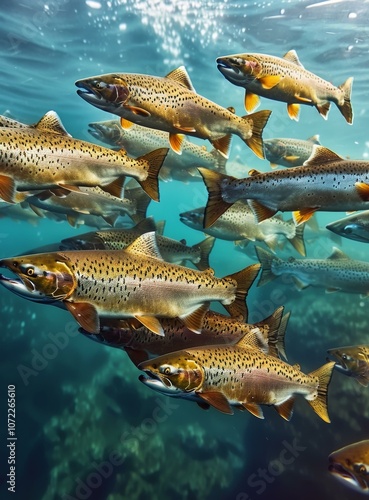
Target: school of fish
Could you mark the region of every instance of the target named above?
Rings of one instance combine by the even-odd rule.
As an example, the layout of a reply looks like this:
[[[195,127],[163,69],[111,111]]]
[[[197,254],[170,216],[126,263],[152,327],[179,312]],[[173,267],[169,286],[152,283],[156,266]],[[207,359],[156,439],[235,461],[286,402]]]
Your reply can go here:
[[[78,322],[81,334],[99,343],[124,350],[141,373],[139,380],[146,386],[166,397],[183,399],[204,409],[212,408],[229,415],[236,409],[246,411],[259,418],[264,418],[263,406],[273,406],[284,420],[290,420],[298,394],[305,399],[323,421],[329,423],[327,392],[334,370],[354,378],[364,387],[369,386],[369,345],[329,348],[326,363],[308,374],[287,362],[284,339],[290,313],[284,313],[283,303],[269,317],[249,325],[246,298],[256,279],[259,287],[281,276],[300,290],[312,285],[330,291],[369,295],[369,262],[354,260],[335,247],[327,259],[306,259],[305,226],[313,226],[316,211],[347,212],[369,209],[369,161],[346,159],[320,144],[319,134],[307,139],[282,138],[262,139],[271,111],[256,111],[261,97],[286,103],[289,118],[299,120],[300,105],[314,106],[325,120],[333,101],[348,124],[354,123],[351,99],[353,76],[338,87],[305,69],[293,49],[282,57],[254,52],[217,57],[217,69],[231,84],[244,88],[246,116],[238,116],[232,108],[226,108],[197,93],[183,65],[164,76],[118,72],[78,79],[76,92],[85,102],[120,118],[88,123],[89,135],[105,146],[71,137],[55,111],[50,111],[31,125],[0,115],[0,215],[33,221],[40,217],[95,229],[12,256],[0,257],[0,283],[5,289],[29,301],[62,308]],[[180,213],[180,222],[208,235],[192,245],[163,236],[163,223],[147,217],[148,204],[160,201],[160,181],[203,182],[208,195],[207,205]],[[358,491],[369,493],[369,445],[366,439],[330,454],[328,471]],[[253,258],[260,261],[221,278],[210,268],[211,252],[217,238],[253,249]],[[246,177],[240,178],[227,174],[227,162],[234,134],[258,157],[269,161],[273,170],[262,172],[251,168]],[[337,235],[369,243],[369,212],[361,212],[329,224],[326,228]],[[221,303],[227,315],[211,309],[213,301]],[[278,255],[281,250],[300,254],[286,259]],[[211,142],[211,150],[199,143],[203,139]],[[286,219],[277,212],[292,212]]]

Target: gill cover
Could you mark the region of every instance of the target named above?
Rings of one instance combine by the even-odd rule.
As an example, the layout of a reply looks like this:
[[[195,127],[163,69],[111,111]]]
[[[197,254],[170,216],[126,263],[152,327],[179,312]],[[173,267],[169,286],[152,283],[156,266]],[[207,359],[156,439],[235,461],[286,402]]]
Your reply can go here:
[[[74,290],[76,285],[75,277],[71,271],[65,258],[56,253],[51,254],[37,254],[0,260],[0,267],[7,268],[18,276],[30,292],[37,292],[55,300],[64,300],[70,296]]]

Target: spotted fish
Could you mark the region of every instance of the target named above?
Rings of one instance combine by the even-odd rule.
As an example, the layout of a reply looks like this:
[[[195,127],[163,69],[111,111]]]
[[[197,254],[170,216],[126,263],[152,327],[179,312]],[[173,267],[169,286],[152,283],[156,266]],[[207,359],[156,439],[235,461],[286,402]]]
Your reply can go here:
[[[355,213],[333,222],[328,224],[326,228],[338,235],[349,239],[366,243],[369,243],[369,209],[361,212]]]
[[[329,455],[329,464],[328,469],[331,474],[346,485],[355,491],[369,495],[369,440],[364,440],[346,446],[334,452]]]
[[[17,192],[38,191],[49,189],[57,189],[66,193],[78,190],[78,186],[84,186],[88,187],[99,186],[114,195],[120,192],[126,175],[135,178],[151,198],[158,200],[158,174],[169,148],[156,150],[138,159],[129,158],[124,152],[116,152],[85,141],[74,139],[68,135],[59,120],[54,116],[47,116],[42,119],[33,127],[0,127],[0,197],[7,202],[20,201]]]
[[[298,120],[300,108],[300,104],[314,106],[326,120],[332,101],[336,104],[339,110],[349,124],[353,124],[353,113],[351,103],[351,93],[353,78],[351,77],[338,87],[305,69],[302,65],[295,51],[291,50],[285,54],[282,58],[270,55],[257,53],[243,54],[236,54],[217,58],[217,67],[226,79],[235,85],[246,88],[245,99],[245,108],[249,113],[259,105],[259,96],[287,103],[287,110],[291,119]]]
[[[313,152],[313,145],[320,145],[319,139],[319,135],[315,135],[306,140],[290,138],[275,138],[264,140],[264,152],[265,158],[269,161],[272,168],[274,168],[279,165],[289,168],[303,165],[310,157]]]
[[[217,104],[196,93],[184,67],[180,67],[164,77],[159,77],[141,74],[109,74],[96,76],[76,81],[78,95],[91,104],[106,111],[120,116],[123,128],[129,127],[134,123],[147,127],[164,131],[169,133],[169,141],[173,150],[180,154],[184,134],[208,140],[226,157],[229,146],[230,134],[238,135],[252,150],[259,157],[263,159],[262,131],[267,122],[271,112],[267,110],[243,117],[236,116],[231,110],[224,108]]]
[[[211,406],[224,413],[233,414],[233,407],[243,410],[247,410],[259,418],[263,418],[262,405],[273,405],[279,414],[287,421],[291,418],[296,395],[301,394],[308,402],[316,413],[326,422],[330,422],[327,410],[327,389],[330,381],[334,363],[330,362],[310,374],[303,374],[297,365],[291,366],[274,356],[268,355],[246,343],[245,338],[233,345],[224,345],[189,348],[142,362],[138,367],[147,374],[139,379],[147,385],[151,386],[153,381],[155,390],[161,390],[166,394],[196,401],[203,407]]]
[[[99,140],[108,144],[113,147],[124,148],[130,156],[137,157],[141,156],[153,150],[163,147],[170,147],[167,132],[150,128],[135,124],[128,128],[122,128],[118,120],[110,120],[101,122],[94,122],[89,124],[89,133]],[[223,150],[222,155],[218,150],[214,148],[209,152],[205,146],[204,147],[184,139],[181,146],[181,155],[176,154],[173,150],[169,150],[159,175],[160,179],[166,181],[174,179],[186,182],[197,180],[201,180],[197,167],[201,166],[219,171],[225,173],[225,166],[227,162],[228,150]]]
[[[351,211],[367,209],[369,205],[369,161],[344,159],[329,149],[315,145],[312,155],[304,166],[261,173],[256,170],[251,170],[247,178],[239,179],[202,168],[199,169],[204,179],[209,195],[206,211],[205,226],[210,226],[234,203],[239,200],[246,200],[253,211],[258,222],[270,217],[278,211],[292,211],[295,223],[299,224],[308,220],[317,211]]]
[[[137,224],[134,228],[124,229],[116,229],[96,231],[83,234],[62,240],[61,244],[61,248],[66,249],[100,249],[117,250],[124,249],[131,244],[142,234],[156,229],[155,223],[150,219],[146,219]],[[163,236],[160,234],[156,234],[156,240],[160,254],[166,262],[181,264],[185,264],[186,261],[191,261],[199,270],[204,270],[209,268],[209,255],[214,245],[215,239],[211,237],[206,238],[197,244],[191,246],[187,246],[185,240],[179,241]]]
[[[271,281],[279,276],[290,276],[291,280],[295,285],[297,289],[301,290],[310,286],[323,288],[328,292],[344,291],[352,293],[365,294],[369,294],[369,262],[355,260],[350,258],[339,249],[335,248],[330,256],[326,259],[300,259],[290,258],[286,261],[279,258],[270,252],[259,247],[255,247],[262,269],[258,285],[261,286]]]
[[[303,235],[304,225],[295,226],[293,220],[285,221],[278,216],[274,216],[259,223],[255,222],[254,214],[248,205],[242,202],[237,202],[222,214],[212,226],[204,228],[205,207],[194,209],[180,214],[180,221],[190,227],[220,239],[238,242],[242,241],[263,242],[273,251],[278,247],[281,238],[289,242],[301,255],[305,256],[306,252]]]
[[[203,318],[212,300],[221,302],[230,314],[245,320],[246,312],[245,297],[259,269],[260,265],[253,265],[239,272],[221,279],[215,278],[212,270],[200,271],[164,262],[156,245],[155,234],[151,232],[141,236],[125,250],[108,250],[70,251],[29,255],[0,260],[0,266],[13,271],[20,279],[28,291],[36,291],[48,298],[63,302],[65,307],[85,330],[92,333],[100,332],[100,318],[131,318],[133,323],[142,324],[155,333],[164,334],[158,317],[181,318],[188,329],[201,333]]]
[[[369,385],[369,345],[357,345],[355,346],[347,346],[329,349],[327,352],[330,359],[336,361],[336,369],[344,374],[354,378],[362,385],[366,387]]]
[[[133,331],[125,320],[110,320],[102,322],[100,332],[96,334],[84,333],[89,338],[105,345],[126,350],[130,358],[136,365],[145,360],[182,349],[207,345],[233,344],[246,336],[246,342],[268,354],[286,357],[284,342],[284,337],[289,317],[288,313],[283,315],[283,307],[279,307],[273,314],[264,320],[254,324],[249,324],[213,311],[209,311],[205,314],[200,335],[188,330],[179,319],[162,318],[161,322],[165,335],[161,336],[155,334],[143,326]]]

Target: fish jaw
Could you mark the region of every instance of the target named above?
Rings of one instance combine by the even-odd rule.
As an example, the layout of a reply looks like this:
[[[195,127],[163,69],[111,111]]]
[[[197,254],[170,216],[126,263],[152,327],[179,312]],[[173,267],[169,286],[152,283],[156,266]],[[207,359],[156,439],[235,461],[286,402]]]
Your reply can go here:
[[[329,462],[328,471],[332,474],[339,480],[348,486],[357,491],[368,494],[369,492],[369,468],[368,464],[360,463],[361,464],[355,463],[343,456],[338,455],[340,451],[333,453],[329,456]]]
[[[90,104],[100,109],[113,113],[120,107],[126,103],[129,97],[129,90],[125,81],[117,75],[113,74],[109,74],[107,75],[97,76],[76,81],[75,84],[78,87],[77,94]]]
[[[197,363],[195,359],[184,351],[180,351],[176,353],[162,356],[140,363],[137,367],[145,372],[149,379],[158,380],[163,384],[167,391],[171,392],[190,393],[198,391],[202,387],[205,376],[204,369]],[[159,383],[151,383],[158,387]]]
[[[1,283],[7,288],[19,295],[27,299],[35,301],[50,303],[54,301],[62,301],[68,298],[73,292],[76,287],[76,281],[65,259],[56,253],[51,253],[47,254],[38,254],[22,256],[0,260],[0,267],[6,268],[14,273],[20,280],[8,280],[1,275]]]
[[[261,66],[256,59],[250,58],[251,59],[246,59],[236,56],[223,56],[216,59],[218,69],[226,79],[235,85],[243,87],[254,81],[261,70]]]

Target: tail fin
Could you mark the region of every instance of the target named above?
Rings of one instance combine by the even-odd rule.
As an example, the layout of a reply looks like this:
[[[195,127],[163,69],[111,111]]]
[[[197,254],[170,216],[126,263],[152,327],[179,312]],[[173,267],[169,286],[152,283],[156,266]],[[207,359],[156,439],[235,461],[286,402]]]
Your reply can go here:
[[[286,360],[287,358],[285,351],[285,333],[290,315],[290,313],[283,314],[285,308],[282,306],[275,310],[273,314],[267,318],[262,322],[269,327],[268,336],[268,354],[280,358],[281,354]]]
[[[211,236],[208,236],[202,241],[198,244],[192,246],[195,247],[199,247],[200,251],[200,258],[199,262],[193,264],[200,270],[204,270],[209,268],[210,267],[209,260],[209,255],[211,251],[213,248],[215,242],[215,238]]]
[[[351,103],[351,93],[352,89],[353,77],[350,77],[341,85],[338,88],[343,91],[344,97],[343,104],[337,104],[338,107],[341,113],[349,124],[353,124],[353,113]]]
[[[255,250],[258,258],[261,265],[261,273],[259,281],[257,287],[261,286],[275,279],[276,277],[272,270],[272,264],[273,260],[278,259],[277,257],[270,252],[258,246],[255,246]]]
[[[130,215],[131,219],[137,224],[142,220],[146,219],[147,215],[147,209],[151,201],[150,196],[140,187],[135,187],[125,191],[125,197],[132,202],[136,202],[136,209],[135,214]]]
[[[159,196],[158,175],[161,167],[165,159],[168,152],[168,148],[160,148],[138,158],[140,160],[146,160],[149,164],[149,166],[147,178],[143,181],[138,181],[146,193],[155,201],[159,201]]]
[[[326,422],[330,424],[330,419],[328,413],[327,405],[328,401],[327,399],[328,393],[328,386],[331,380],[332,372],[335,366],[335,362],[329,362],[324,365],[318,369],[310,373],[309,376],[314,377],[318,377],[318,393],[317,397],[313,400],[307,400],[310,405],[320,418]]]
[[[230,305],[223,305],[227,311],[231,316],[240,320],[241,321],[247,321],[248,314],[248,310],[245,302],[248,292],[258,273],[260,269],[260,264],[253,264],[242,270],[233,274],[226,276],[228,278],[235,280],[237,283],[237,287],[235,299]]]
[[[303,223],[295,227],[295,235],[293,238],[289,239],[289,241],[296,250],[299,253],[303,256],[306,256],[306,250],[303,236],[305,224]]]
[[[226,179],[233,180],[233,177],[224,175],[209,169],[203,168],[198,169],[202,176],[209,194],[208,201],[205,209],[204,224],[204,228],[212,226],[216,221],[233,203],[228,203],[223,200],[222,193],[221,182]]]
[[[271,111],[269,110],[264,110],[257,112],[244,116],[243,118],[248,121],[251,127],[252,133],[251,137],[247,139],[244,139],[246,143],[255,154],[257,156],[262,159],[264,158],[264,151],[262,137],[262,132],[269,118]]]
[[[227,160],[229,157],[230,144],[231,140],[231,136],[230,135],[225,151],[223,151],[223,155],[217,148],[214,147],[210,152],[211,157],[212,156],[214,162],[215,168],[215,170],[223,174],[226,174],[226,166]]]

